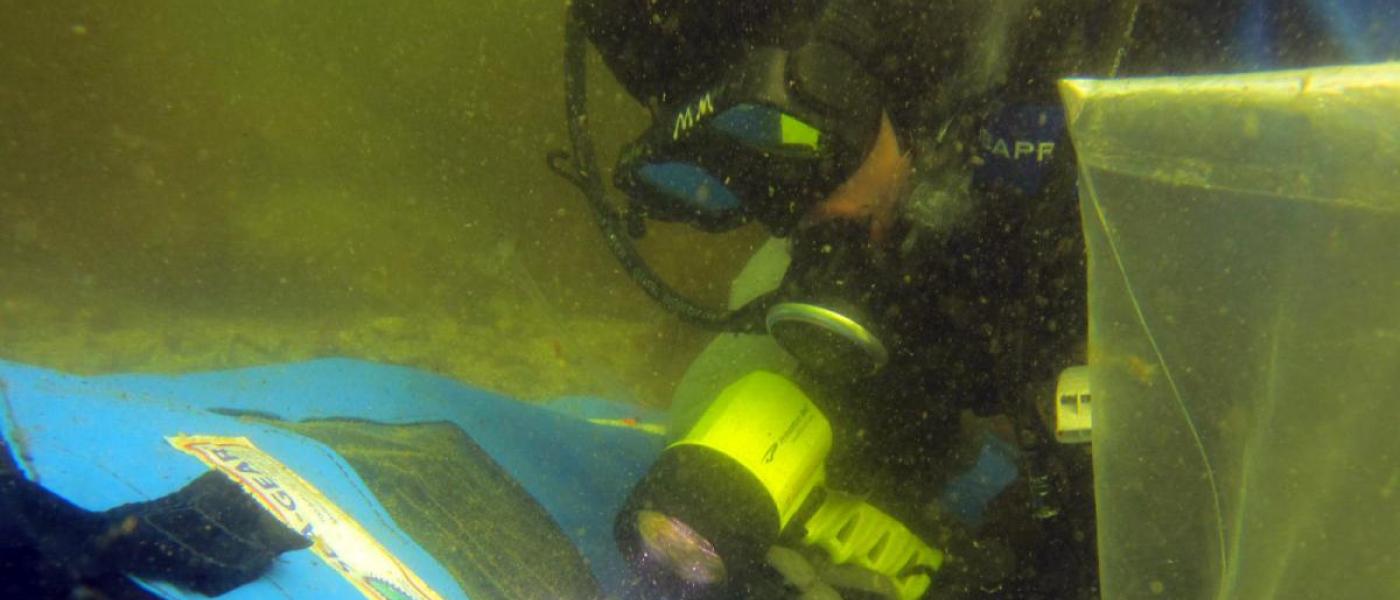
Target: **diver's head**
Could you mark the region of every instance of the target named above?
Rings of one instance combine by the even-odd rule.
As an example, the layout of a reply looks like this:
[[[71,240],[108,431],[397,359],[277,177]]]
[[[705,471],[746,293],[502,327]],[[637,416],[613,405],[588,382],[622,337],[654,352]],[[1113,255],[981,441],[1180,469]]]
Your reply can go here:
[[[792,237],[795,261],[784,286],[764,312],[764,329],[803,363],[822,373],[868,374],[881,369],[889,355],[868,317],[864,289],[850,282],[864,279],[851,273],[868,267],[870,255],[884,241],[894,221],[911,166],[878,99],[877,85],[850,55],[832,45],[813,43],[791,52],[775,48],[759,48],[718,83],[687,102],[658,112],[651,129],[625,149],[613,174],[616,185],[628,194],[630,211],[643,217],[686,223],[707,231],[724,231],[756,220],[777,237]]]
[[[807,2],[822,9],[808,16],[805,26],[774,28],[787,34],[752,37],[724,52],[695,50],[705,42],[684,34],[684,18],[668,26],[610,22],[605,11],[573,10],[583,26],[569,29],[577,40],[584,33],[599,49],[621,83],[651,108],[652,124],[624,148],[611,174],[615,186],[626,194],[625,211],[619,214],[606,199],[586,136],[581,49],[565,53],[575,168],[555,168],[580,186],[589,197],[614,253],[648,293],[688,321],[730,331],[768,331],[803,360],[806,349],[846,342],[855,344],[834,356],[858,356],[859,372],[878,370],[887,354],[872,328],[864,326],[862,293],[833,280],[830,287],[815,272],[850,281],[825,264],[833,253],[846,257],[832,264],[859,269],[866,261],[859,255],[877,247],[891,227],[910,167],[885,110],[886,84],[874,74],[877,39],[868,1]],[[714,311],[685,298],[660,281],[630,245],[630,238],[644,236],[646,219],[684,223],[708,232],[723,232],[748,223],[761,223],[773,236],[790,238],[795,246],[841,246],[842,252],[799,252],[781,289],[734,311]],[[666,85],[660,66],[682,66],[679,56],[705,57],[703,69],[676,71],[677,84]],[[635,56],[638,48],[660,48],[672,38],[692,42],[691,49],[673,48],[657,59]],[[655,36],[655,44],[634,41]]]

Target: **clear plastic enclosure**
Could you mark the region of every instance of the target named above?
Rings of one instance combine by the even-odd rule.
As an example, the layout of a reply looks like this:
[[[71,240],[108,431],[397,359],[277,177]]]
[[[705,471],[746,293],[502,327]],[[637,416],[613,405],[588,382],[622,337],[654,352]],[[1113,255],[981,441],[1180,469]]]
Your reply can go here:
[[[1081,203],[1089,251],[1091,380],[1095,390],[1094,451],[1102,589],[1104,598],[1400,598],[1400,374],[1400,64],[1391,64],[1242,75],[1107,81],[1070,80],[1062,84],[1080,167]]]

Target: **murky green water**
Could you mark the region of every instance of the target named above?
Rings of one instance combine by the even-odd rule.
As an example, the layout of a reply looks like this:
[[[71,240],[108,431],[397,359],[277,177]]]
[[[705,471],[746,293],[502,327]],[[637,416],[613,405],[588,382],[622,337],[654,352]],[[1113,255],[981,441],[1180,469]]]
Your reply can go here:
[[[578,192],[545,168],[544,154],[565,145],[560,57],[563,6],[556,2],[422,2],[407,4],[254,1],[229,4],[165,3],[5,2],[0,30],[0,165],[0,357],[81,372],[197,370],[339,355],[413,365],[526,398],[585,392],[660,404],[704,335],[665,316],[620,273],[602,245]],[[731,268],[748,247],[679,233],[647,249],[693,293],[724,298],[697,283]],[[603,148],[641,128],[642,112],[613,87],[598,94]]]

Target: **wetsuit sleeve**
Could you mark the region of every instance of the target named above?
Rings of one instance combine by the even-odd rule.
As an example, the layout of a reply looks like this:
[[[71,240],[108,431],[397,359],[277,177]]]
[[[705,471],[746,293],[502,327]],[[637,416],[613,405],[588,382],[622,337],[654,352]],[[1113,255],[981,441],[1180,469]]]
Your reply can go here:
[[[84,510],[38,484],[24,478],[6,452],[0,464],[0,528],[8,536],[0,546],[0,556],[11,557],[26,551],[33,568],[60,573],[65,581],[50,582],[55,589],[82,587],[100,581],[123,585],[121,574],[168,581],[210,596],[220,595],[262,575],[281,552],[307,547],[312,543],[281,524],[237,485],[222,474],[210,471],[176,492],[159,499],[125,505],[100,513]],[[61,571],[45,565],[62,566]]]
[[[102,532],[88,542],[88,551],[101,563],[121,572],[148,578],[168,581],[210,596],[217,596],[260,577],[281,553],[310,546],[311,542],[282,524],[237,484],[221,473],[209,471],[175,493],[154,500],[120,506],[101,514]]]

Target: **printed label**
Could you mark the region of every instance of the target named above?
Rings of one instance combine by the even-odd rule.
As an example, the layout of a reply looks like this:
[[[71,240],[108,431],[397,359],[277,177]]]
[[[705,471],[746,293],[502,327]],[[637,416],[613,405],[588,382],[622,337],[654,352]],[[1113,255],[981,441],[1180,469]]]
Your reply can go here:
[[[278,460],[257,448],[247,438],[179,435],[165,438],[177,449],[193,456],[237,482],[278,520],[313,541],[312,551],[368,598],[376,600],[396,600],[405,599],[442,600],[440,596],[405,565],[398,560],[358,523],[316,488]]]

